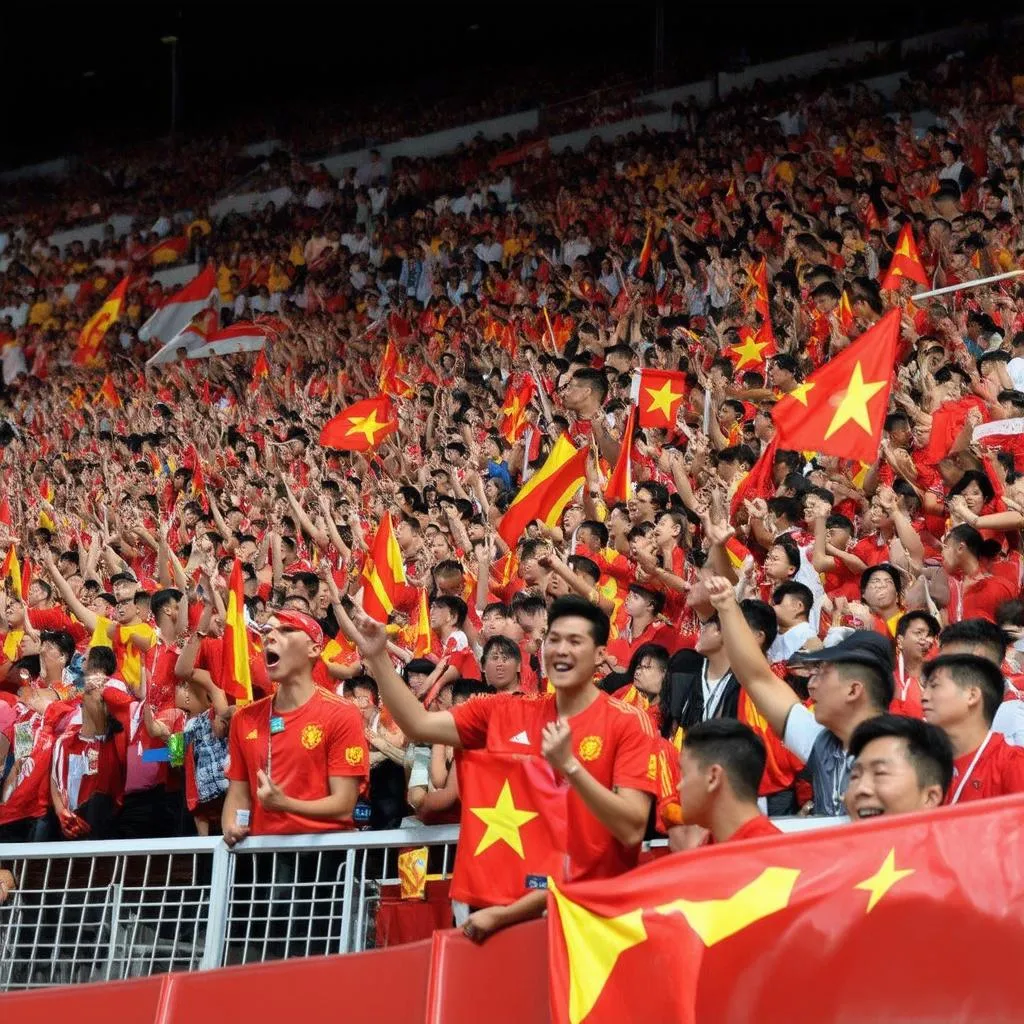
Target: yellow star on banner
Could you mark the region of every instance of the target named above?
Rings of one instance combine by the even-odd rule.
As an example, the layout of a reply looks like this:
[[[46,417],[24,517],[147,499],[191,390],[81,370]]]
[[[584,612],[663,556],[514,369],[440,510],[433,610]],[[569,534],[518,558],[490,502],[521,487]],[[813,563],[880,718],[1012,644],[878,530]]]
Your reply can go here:
[[[651,403],[645,411],[649,413],[660,410],[668,420],[672,418],[672,407],[673,401],[682,397],[682,392],[677,392],[673,390],[671,382],[667,380],[660,388],[656,389],[648,387],[644,389],[651,399]]]
[[[555,900],[565,941],[569,968],[569,1024],[580,1024],[595,1006],[620,956],[648,939],[643,917],[646,908],[638,908],[612,918],[605,918],[570,900],[549,879],[549,889]],[[770,867],[729,898],[698,901],[680,899],[649,909],[661,915],[680,913],[706,947],[710,947],[788,906],[800,870]]]
[[[374,445],[376,435],[382,431],[388,429],[392,424],[388,421],[380,422],[377,418],[377,410],[373,409],[369,416],[363,417],[358,416],[351,419],[349,428],[346,432],[346,436],[361,434],[365,436],[369,447]]]
[[[848,386],[824,436],[825,440],[829,438],[848,422],[854,422],[868,434],[872,433],[872,425],[866,403],[887,385],[885,380],[864,382],[861,362],[858,360],[854,367]]]
[[[502,841],[515,851],[521,859],[525,859],[520,831],[521,827],[538,816],[537,812],[522,810],[515,806],[509,782],[506,778],[494,807],[478,807],[470,808],[471,813],[484,822],[487,827],[473,855],[478,856],[495,843]]]
[[[805,407],[807,407],[807,397],[809,393],[816,385],[812,382],[803,382],[797,385],[787,396],[797,401]]]
[[[759,364],[764,361],[761,354],[767,346],[768,342],[757,343],[752,335],[746,339],[742,345],[731,347],[730,351],[740,357],[735,366],[736,371],[748,364]]]
[[[855,885],[854,888],[870,892],[866,910],[866,914],[870,912],[892,887],[904,878],[914,874],[914,869],[903,869],[897,870],[895,866],[895,851],[893,847],[889,852],[879,870],[871,877]]]

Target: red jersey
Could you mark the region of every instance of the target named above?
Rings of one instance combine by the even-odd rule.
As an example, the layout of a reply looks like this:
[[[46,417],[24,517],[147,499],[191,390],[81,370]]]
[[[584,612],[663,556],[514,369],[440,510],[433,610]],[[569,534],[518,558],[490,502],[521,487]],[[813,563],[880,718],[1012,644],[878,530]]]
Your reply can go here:
[[[275,713],[270,696],[240,708],[230,721],[229,756],[224,775],[231,781],[248,783],[251,796],[251,829],[253,834],[294,834],[335,831],[352,827],[351,818],[343,821],[307,818],[300,815],[264,810],[257,797],[257,770],[270,770],[271,779],[290,797],[301,800],[315,800],[329,796],[329,777],[355,777],[365,782],[368,778],[369,755],[361,715],[354,704],[318,687],[308,701],[296,710]],[[283,729],[271,729],[271,720],[279,719]]]
[[[588,708],[568,719],[574,754],[590,774],[606,788],[623,787],[657,795],[657,752],[653,732],[646,714],[600,691]],[[451,709],[463,748],[539,756],[542,728],[558,718],[554,693],[531,696],[503,694],[472,699]],[[567,784],[567,880],[612,877],[636,866],[640,847],[626,847],[619,843],[589,810],[574,789]]]
[[[125,729],[109,732],[105,736],[85,738],[81,734],[82,725],[71,725],[56,741],[53,750],[51,777],[71,811],[75,811],[95,795],[106,795],[119,807],[124,800],[128,738]]]
[[[651,643],[660,645],[666,649],[670,655],[675,653],[679,642],[677,629],[656,620],[648,624],[641,633],[631,640],[627,640],[623,635],[608,643],[607,650],[608,655],[620,664],[623,669],[627,668],[634,653],[644,644]]]
[[[781,834],[781,830],[774,825],[766,816],[759,814],[742,825],[725,841],[730,842],[746,840],[765,836]],[[717,845],[709,832],[699,845],[703,846]]]
[[[949,581],[950,589],[950,598],[947,610],[950,624],[967,619],[981,618],[994,623],[996,609],[1000,604],[1015,597],[1017,592],[1011,583],[1004,577],[986,574],[978,577],[965,586],[964,580],[951,577]]]
[[[990,731],[982,747],[954,759],[953,778],[944,803],[951,804],[1024,792],[1024,748],[1009,746],[1001,734]]]

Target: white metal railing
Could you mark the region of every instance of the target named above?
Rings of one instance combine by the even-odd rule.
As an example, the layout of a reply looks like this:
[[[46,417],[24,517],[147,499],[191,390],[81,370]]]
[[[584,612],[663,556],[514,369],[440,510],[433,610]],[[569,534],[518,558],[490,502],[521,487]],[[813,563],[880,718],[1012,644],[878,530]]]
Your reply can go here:
[[[371,832],[252,837],[231,850],[217,837],[0,845],[0,865],[14,872],[17,887],[0,907],[0,992],[85,981],[113,980],[302,956],[360,951],[375,946],[376,913],[384,886],[399,885],[397,858],[402,848],[429,847],[429,874],[450,877],[459,830],[453,825]],[[847,819],[785,818],[774,820],[786,832],[837,825]]]

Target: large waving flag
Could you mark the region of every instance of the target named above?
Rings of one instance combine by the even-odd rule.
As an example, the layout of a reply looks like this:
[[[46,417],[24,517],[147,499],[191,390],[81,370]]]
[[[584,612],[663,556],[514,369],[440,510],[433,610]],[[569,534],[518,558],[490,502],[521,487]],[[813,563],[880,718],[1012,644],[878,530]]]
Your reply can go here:
[[[507,387],[503,405],[500,411],[499,433],[510,444],[514,444],[524,431],[527,423],[526,411],[534,396],[536,387],[533,377],[527,375],[518,387],[514,387],[511,381]]]
[[[775,495],[775,487],[773,475],[775,456],[778,447],[777,438],[773,438],[771,442],[767,445],[750,471],[739,480],[730,500],[730,518],[734,518],[745,500],[753,500],[757,498],[767,499]]]
[[[27,587],[23,586],[21,568],[13,543],[9,548],[0,571],[4,580],[10,580],[11,591],[15,596],[23,599],[27,597]]]
[[[428,601],[426,590],[421,588],[419,592],[417,610],[416,630],[413,651],[414,656],[418,658],[425,658],[431,655],[434,645],[434,636],[430,625]]]
[[[770,302],[768,286],[766,256],[762,258],[750,274],[753,287],[753,300],[754,311],[762,317],[768,319],[770,315]]]
[[[322,446],[335,449],[361,452],[375,448],[386,438],[397,431],[398,427],[396,412],[388,396],[378,396],[357,402],[342,411],[325,424],[321,431],[320,442]]]
[[[559,785],[546,761],[537,756],[467,750],[460,752],[456,760],[461,806],[460,834],[451,887],[451,897],[475,905],[509,905],[529,892],[529,879],[561,878],[567,845],[567,788]]]
[[[204,308],[184,327],[147,360],[146,366],[150,367],[192,358],[195,351],[208,343],[209,339],[215,335],[218,329],[219,319],[216,310],[212,308]]]
[[[100,388],[93,400],[93,404],[95,405],[102,401],[111,408],[120,408],[124,405],[109,373],[105,376]]]
[[[739,333],[741,344],[729,347],[724,353],[734,361],[734,368],[737,372],[749,369],[763,372],[767,359],[778,354],[777,344],[770,319],[764,319],[756,332],[747,326],[740,328]]]
[[[653,251],[653,230],[652,225],[649,221],[647,228],[643,245],[638,260],[635,272],[637,278],[644,278],[649,270]]]
[[[224,677],[221,684],[225,693],[236,698],[239,703],[250,703],[253,697],[248,635],[244,614],[244,590],[241,561],[235,557],[229,580],[228,601],[224,622]]]
[[[848,459],[873,462],[877,456],[893,380],[900,326],[900,310],[895,307],[844,350],[777,403],[772,413],[780,445],[790,449],[815,451]]]
[[[889,290],[898,289],[904,280],[910,280],[925,286],[930,285],[930,280],[925,270],[918,251],[911,226],[908,221],[902,228],[898,237],[896,249],[880,287]]]
[[[195,316],[205,308],[219,309],[220,301],[214,269],[212,265],[203,269],[198,275],[169,297],[140,328],[138,334],[140,340],[165,343],[186,328]]]
[[[110,326],[118,320],[126,297],[129,280],[127,274],[109,294],[100,308],[82,328],[73,358],[74,363],[81,366],[94,364],[99,361],[99,349]]]
[[[282,322],[269,317],[259,321],[238,321],[225,328],[215,331],[207,336],[204,344],[197,347],[188,354],[190,359],[208,358],[262,350],[269,339],[275,336],[284,326]]]
[[[138,257],[136,262],[148,264],[155,267],[180,262],[188,252],[188,239],[184,236],[176,236],[168,238],[161,239]]]
[[[1024,834],[1024,796],[1020,795],[783,836],[757,838],[669,856],[612,879],[548,886],[551,1017],[554,1024],[620,1024],[623,1020],[661,1022],[950,1020],[954,1018],[1012,1020],[1016,1014],[990,992],[977,1003],[977,977],[1014,972],[1024,900],[1024,874],[1013,869]],[[819,979],[811,1009],[795,1013],[785,994],[805,990],[808,978]],[[943,935],[944,956],[957,969],[936,973],[934,944],[921,942],[921,935]]]
[[[636,405],[631,405],[626,419],[618,457],[607,482],[605,493],[605,500],[610,505],[616,503],[629,501],[633,496],[632,469],[632,452],[634,439],[637,409]]]
[[[398,349],[393,340],[389,337],[382,360],[380,373],[378,381],[381,392],[394,397],[412,397],[416,392],[406,378],[408,371],[407,362]]]
[[[367,615],[381,622],[387,622],[389,616],[394,609],[400,587],[406,586],[406,575],[401,553],[394,531],[390,512],[385,512],[380,522],[363,570],[363,608]]]
[[[564,433],[556,442],[544,464],[522,488],[500,521],[497,528],[499,534],[510,548],[515,548],[530,522],[538,519],[551,526],[555,525],[567,504],[584,483],[588,448],[577,449]]]

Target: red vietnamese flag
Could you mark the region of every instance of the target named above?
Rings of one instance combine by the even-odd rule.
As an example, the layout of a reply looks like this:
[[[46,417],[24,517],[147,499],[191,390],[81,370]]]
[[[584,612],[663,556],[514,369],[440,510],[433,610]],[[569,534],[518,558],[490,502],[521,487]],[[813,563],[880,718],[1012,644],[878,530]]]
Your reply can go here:
[[[619,1024],[623,1020],[673,1022],[951,1020],[950,1007],[977,1007],[977,977],[1003,978],[1004,984],[987,986],[983,1012],[966,1012],[966,1018],[1011,1021],[1019,1017],[1019,995],[1011,980],[1019,969],[1020,917],[1024,910],[1024,874],[1005,867],[1015,863],[1024,834],[1024,796],[1018,795],[788,835],[751,838],[662,858],[613,879],[548,886],[548,918],[551,1020],[556,1024]],[[943,935],[945,956],[955,969],[936,972],[934,945],[920,942],[921,935]],[[807,1008],[794,1012],[784,993],[803,992]]]
[[[734,368],[737,372],[749,369],[762,370],[768,358],[778,354],[777,345],[770,320],[765,319],[755,333],[750,327],[741,327],[739,333],[742,344],[729,347],[725,352],[734,362]]]
[[[424,658],[430,656],[434,647],[434,636],[430,625],[428,601],[426,590],[421,588],[419,592],[415,639],[413,650],[414,658]]]
[[[397,431],[398,425],[394,408],[388,396],[378,396],[354,403],[327,422],[321,430],[320,441],[321,446],[337,449],[362,452],[375,448],[386,438]]]
[[[79,384],[68,400],[69,405],[78,412],[85,406],[87,398],[86,393]]]
[[[379,377],[379,387],[384,394],[399,397],[411,397],[416,393],[409,383],[401,375],[407,374],[407,367],[406,362],[399,352],[393,340],[389,338],[386,345]]]
[[[644,428],[658,428],[673,429],[676,423],[677,411],[687,392],[686,377],[682,372],[648,369],[634,372],[630,396],[638,408],[637,426]]]
[[[0,571],[4,580],[10,580],[12,593],[17,597],[21,597],[28,590],[23,585],[21,568],[13,543],[9,548]]]
[[[1009,453],[1013,456],[1015,467],[1019,473],[1024,464],[1024,417],[1009,418],[980,424],[973,429],[971,441],[983,447]],[[0,521],[2,521],[2,509],[0,509]]]
[[[100,308],[87,322],[80,333],[73,359],[74,365],[89,365],[98,361],[99,349],[110,326],[119,319],[129,284],[129,277],[125,276],[108,295]]]
[[[13,521],[10,504],[6,495],[0,498],[0,524],[11,526]]]
[[[270,367],[266,356],[265,349],[260,349],[253,366],[252,381],[252,385],[258,385],[259,382],[269,377],[270,373]]]
[[[191,489],[193,495],[200,495],[205,493],[205,480],[200,456],[194,444],[189,444],[183,455],[183,465],[192,471]]]
[[[762,317],[768,319],[770,315],[770,301],[768,288],[766,256],[762,258],[751,273],[751,277],[754,287],[754,311]]]
[[[920,258],[909,221],[901,229],[894,254],[880,286],[882,289],[897,290],[904,280],[910,280],[925,286],[929,285],[930,281]]]
[[[119,394],[109,374],[104,377],[103,382],[93,401],[94,406],[102,399],[106,404],[112,408],[121,408],[123,404]]]
[[[648,222],[645,238],[637,264],[636,271],[636,276],[642,279],[647,275],[650,265],[653,247],[653,237],[652,224]]]
[[[870,463],[876,459],[893,380],[900,326],[900,310],[895,307],[845,349],[777,403],[772,413],[780,444],[795,450],[809,450]]]
[[[244,604],[245,600],[241,561],[235,557],[229,580],[227,609],[225,613],[223,642],[224,658],[224,677],[221,684],[225,693],[243,703],[252,702],[252,678],[249,657],[248,634],[244,616]]]
[[[188,251],[188,240],[184,235],[160,240],[139,256],[136,262],[147,263],[152,266],[158,266],[177,262],[183,259]]]
[[[507,387],[501,414],[502,418],[499,425],[499,433],[511,445],[520,437],[527,423],[526,411],[535,393],[535,383],[532,375],[526,375],[518,388],[514,387],[511,381]]]
[[[848,336],[854,325],[854,316],[849,297],[849,293],[844,287],[840,300],[837,313],[840,326],[844,333]]]
[[[525,534],[527,526],[536,519],[551,526],[556,524],[566,506],[585,481],[585,470],[588,448],[576,449],[565,433],[556,442],[542,467],[523,486],[498,524],[497,531],[510,548],[514,548]]]
[[[456,759],[461,807],[460,832],[451,887],[451,897],[474,906],[509,905],[530,891],[532,878],[541,883],[548,877],[561,878],[567,844],[567,787],[559,785],[549,765],[541,757],[483,750],[460,750]]]
[[[363,609],[367,615],[380,622],[386,623],[395,606],[399,588],[406,586],[406,576],[400,548],[394,534],[390,512],[385,512],[370,547],[362,575],[363,585]]]
[[[621,441],[619,454],[608,480],[605,492],[605,501],[609,506],[616,503],[629,501],[633,496],[632,471],[632,451],[634,440],[637,405],[631,405],[626,420]]]
[[[742,507],[744,501],[759,498],[767,499],[774,496],[775,492],[773,473],[778,441],[776,437],[766,446],[750,471],[738,483],[730,502],[730,518],[734,517]]]

